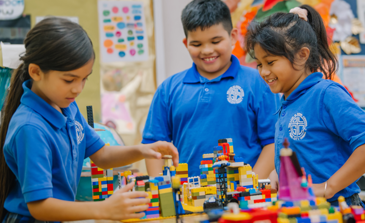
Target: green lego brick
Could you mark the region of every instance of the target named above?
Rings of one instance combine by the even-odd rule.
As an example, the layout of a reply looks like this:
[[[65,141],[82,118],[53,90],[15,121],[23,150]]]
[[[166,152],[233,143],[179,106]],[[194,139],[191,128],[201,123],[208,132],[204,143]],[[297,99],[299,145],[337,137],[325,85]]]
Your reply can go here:
[[[93,189],[98,189],[99,187],[99,185],[93,185]]]
[[[213,171],[213,167],[208,167],[208,171]]]
[[[191,196],[200,196],[199,193],[200,192],[196,192],[191,194],[193,195]]]
[[[278,218],[288,218],[287,214],[283,213],[279,213],[278,216]]]
[[[227,174],[234,174],[234,170],[229,170],[228,169]]]
[[[216,181],[208,181],[208,183],[209,185],[216,184]]]
[[[159,198],[155,198],[150,200],[151,203],[158,202],[159,202]]]
[[[233,177],[231,178],[227,178],[227,181],[235,181],[235,178]]]
[[[106,199],[96,199],[93,201],[104,201]]]
[[[297,223],[297,218],[288,218],[289,222],[290,223]]]
[[[301,211],[301,213],[307,212],[311,210],[312,209],[309,205],[308,207],[300,207]]]
[[[103,178],[104,176],[104,174],[101,174],[97,175],[91,175],[91,178]]]
[[[102,195],[102,192],[93,192],[93,195]]]
[[[330,207],[330,203],[326,203],[328,202],[324,203],[318,205],[318,209],[329,209]]]

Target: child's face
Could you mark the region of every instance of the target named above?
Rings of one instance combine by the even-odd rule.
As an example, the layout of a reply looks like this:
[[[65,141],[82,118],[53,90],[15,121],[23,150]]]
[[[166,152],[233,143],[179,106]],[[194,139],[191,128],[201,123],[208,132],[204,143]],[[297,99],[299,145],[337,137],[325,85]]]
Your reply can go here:
[[[301,62],[302,58],[298,58],[299,63],[295,65],[295,69],[291,62],[287,58],[283,56],[279,56],[270,54],[263,49],[260,44],[256,44],[254,49],[258,70],[261,76],[266,82],[270,88],[273,93],[284,93],[286,99],[299,85],[310,73],[304,69],[304,65],[306,60],[305,57],[303,62]]]
[[[213,79],[219,76],[225,72],[229,67],[231,63],[231,56],[232,48],[236,42],[237,29],[233,29],[230,35],[227,31],[226,31],[221,23],[202,30],[199,28],[194,31],[189,31],[187,38],[184,38],[183,42],[187,48],[191,57],[193,61],[196,65],[198,72],[203,76],[209,79]]]
[[[30,64],[29,72],[33,80],[32,91],[34,92],[52,106],[61,112],[61,108],[65,108],[69,106],[82,91],[84,87],[87,77],[92,73],[92,69],[94,61],[94,59],[92,59],[80,68],[70,71],[56,71],[52,70],[47,73],[46,74],[39,70],[38,74],[32,73],[32,66],[36,64]]]

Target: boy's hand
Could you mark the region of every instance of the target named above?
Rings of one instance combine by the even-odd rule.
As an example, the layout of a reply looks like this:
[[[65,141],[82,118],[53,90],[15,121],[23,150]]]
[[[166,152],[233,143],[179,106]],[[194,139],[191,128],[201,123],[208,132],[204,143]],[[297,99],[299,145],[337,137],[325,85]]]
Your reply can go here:
[[[279,190],[279,186],[278,175],[275,169],[270,173],[269,177],[272,190],[273,189],[277,190],[277,191]]]
[[[146,198],[149,195],[145,192],[127,192],[132,189],[134,185],[134,182],[127,185],[123,188],[114,193],[111,197],[104,201],[100,202],[102,204],[102,208],[100,208],[100,213],[101,219],[122,220],[134,218],[141,218],[146,214],[142,213],[135,213],[140,212],[147,210],[149,206],[148,203],[150,203],[150,199]]]
[[[179,155],[176,147],[171,143],[160,141],[150,144],[146,144],[141,147],[141,152],[144,157],[144,158],[149,159],[153,158],[154,159],[160,159],[165,155],[171,155],[172,157],[173,164],[177,167],[179,162]]]

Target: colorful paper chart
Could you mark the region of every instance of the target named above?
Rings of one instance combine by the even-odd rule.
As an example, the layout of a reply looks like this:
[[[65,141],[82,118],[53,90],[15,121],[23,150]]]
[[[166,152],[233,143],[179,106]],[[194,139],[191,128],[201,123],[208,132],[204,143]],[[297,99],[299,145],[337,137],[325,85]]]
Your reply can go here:
[[[98,1],[99,26],[101,62],[105,63],[123,61],[143,61],[148,59],[148,45],[145,20],[142,2],[116,1]]]

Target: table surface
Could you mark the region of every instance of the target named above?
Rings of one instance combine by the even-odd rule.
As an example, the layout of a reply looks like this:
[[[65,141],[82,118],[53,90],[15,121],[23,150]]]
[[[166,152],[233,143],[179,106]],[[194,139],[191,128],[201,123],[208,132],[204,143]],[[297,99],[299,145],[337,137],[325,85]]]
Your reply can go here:
[[[203,215],[192,215],[184,216],[183,218],[183,222],[186,223],[190,223],[199,222],[199,220],[207,219],[205,214]],[[120,221],[101,220],[84,220],[86,221],[81,221],[63,222],[64,223],[120,223]],[[147,221],[134,221],[136,222],[155,223],[175,223],[176,221],[175,216],[174,218],[170,218],[162,219]]]

